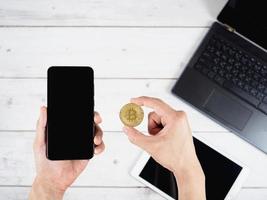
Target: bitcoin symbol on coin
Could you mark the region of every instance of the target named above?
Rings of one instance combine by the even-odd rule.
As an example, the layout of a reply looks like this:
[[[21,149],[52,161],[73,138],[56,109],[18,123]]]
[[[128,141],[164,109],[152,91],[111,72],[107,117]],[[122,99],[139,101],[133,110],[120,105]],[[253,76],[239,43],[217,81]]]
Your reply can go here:
[[[126,114],[126,116],[127,120],[132,121],[136,120],[137,116],[136,115],[136,111],[132,108],[130,108]]]
[[[133,127],[137,126],[142,122],[144,115],[143,109],[138,105],[133,103],[129,103],[122,107],[121,111],[120,112],[120,118],[124,125],[128,126]]]

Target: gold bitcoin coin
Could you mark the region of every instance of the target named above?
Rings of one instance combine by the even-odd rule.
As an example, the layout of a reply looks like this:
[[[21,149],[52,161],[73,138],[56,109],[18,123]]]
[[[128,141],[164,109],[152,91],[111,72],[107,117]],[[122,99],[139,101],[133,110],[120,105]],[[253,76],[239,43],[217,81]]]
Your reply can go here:
[[[123,124],[130,127],[134,127],[139,125],[142,121],[144,117],[144,113],[142,108],[138,105],[133,103],[128,103],[121,108],[120,113],[120,118]]]

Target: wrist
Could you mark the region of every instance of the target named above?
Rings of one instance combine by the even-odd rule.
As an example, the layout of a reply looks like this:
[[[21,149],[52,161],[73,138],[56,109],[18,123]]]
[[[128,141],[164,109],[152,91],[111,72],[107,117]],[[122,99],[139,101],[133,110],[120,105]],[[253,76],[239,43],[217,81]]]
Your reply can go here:
[[[185,165],[174,170],[174,174],[179,190],[178,188],[179,194],[179,199],[193,199],[204,200],[206,199],[205,194],[205,176],[201,166],[197,158],[195,159],[197,160],[193,160],[187,165]]]
[[[176,178],[180,180],[181,181],[193,179],[199,178],[204,180],[205,178],[205,176],[201,166],[198,159],[196,155],[191,159],[191,160],[187,162],[183,161],[183,164],[177,165],[178,166],[174,168],[173,172]]]
[[[51,199],[56,200],[62,200],[65,192],[64,190],[61,190],[54,187],[49,183],[36,177],[32,186],[31,192],[30,195],[30,200],[36,200],[34,199],[43,200],[49,200]]]
[[[180,183],[183,182],[189,182],[191,181],[198,182],[196,181],[205,182],[205,176],[200,164],[198,163],[192,165],[187,167],[188,168],[179,168],[179,170],[176,170],[173,172],[176,178]]]

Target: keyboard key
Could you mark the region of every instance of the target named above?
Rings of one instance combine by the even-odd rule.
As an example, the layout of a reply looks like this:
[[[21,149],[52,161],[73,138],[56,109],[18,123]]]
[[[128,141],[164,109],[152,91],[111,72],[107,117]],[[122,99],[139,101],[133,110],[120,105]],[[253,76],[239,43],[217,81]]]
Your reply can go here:
[[[267,104],[267,98],[266,96],[263,100],[264,103]]]
[[[240,73],[239,72],[237,69],[233,69],[232,72],[233,75],[236,76]]]
[[[217,73],[219,69],[219,67],[215,66],[213,66],[212,69],[215,73]]]
[[[246,84],[243,89],[247,92],[250,92],[251,88],[252,90],[251,86]]]
[[[225,88],[229,90],[233,93],[240,97],[249,103],[256,107],[259,105],[260,101],[256,98],[250,95],[241,89],[234,85],[228,82],[227,81],[224,85]]]
[[[216,73],[212,71],[211,70],[208,74],[208,76],[211,80],[212,79],[215,77]]]
[[[253,76],[254,72],[254,71],[250,69],[245,73],[249,76]]]
[[[220,63],[220,59],[218,58],[214,58],[213,60],[214,64],[218,65]]]
[[[238,53],[236,53],[235,56],[236,60],[240,61],[242,56]]]
[[[267,78],[264,78],[264,77],[260,79],[260,83],[266,86],[267,84]]]
[[[210,53],[206,52],[205,51],[202,55],[206,57],[207,59],[211,59],[212,57]]]
[[[225,77],[227,80],[231,80],[232,78],[232,74],[226,74]]]
[[[236,86],[239,81],[239,79],[235,77],[233,78],[232,79],[232,84],[233,82]]]
[[[226,68],[224,67],[228,64],[227,63],[223,61],[219,63],[219,64],[221,68]]]
[[[226,68],[226,70],[230,72],[232,70],[233,66],[231,65],[227,65]]]
[[[262,84],[258,84],[258,85],[257,89],[261,92],[265,90],[265,86]]]
[[[253,76],[254,80],[259,81],[261,77],[257,74],[255,73]]]
[[[244,80],[246,78],[246,74],[245,73],[241,73],[238,75],[239,79]]]
[[[234,65],[234,67],[238,69],[242,67],[240,66],[245,66],[243,65],[239,62],[235,62]]]
[[[203,66],[199,64],[196,64],[195,67],[195,69],[200,70],[201,70]]]
[[[251,86],[255,88],[257,88],[259,83],[257,81],[253,80],[252,82],[251,80]]]
[[[217,75],[214,79],[216,83],[217,82],[219,85],[223,85],[223,84],[225,80],[225,79]]]
[[[254,71],[259,72],[260,72],[261,68],[262,67],[258,65],[254,65]]]
[[[231,58],[227,61],[232,65],[233,65],[235,61],[233,58]]]
[[[207,74],[209,71],[209,69],[205,67],[204,68],[203,67],[201,71],[204,75]]]
[[[241,63],[245,65],[246,65],[248,60],[246,59],[248,58],[242,57],[241,59]]]
[[[241,88],[243,88],[245,84],[243,81],[240,81],[236,84]]]
[[[262,67],[260,74],[261,73],[262,76],[266,76],[267,74],[267,69],[263,69]]]
[[[250,83],[252,79],[251,77],[247,76],[245,78],[245,82]]]
[[[260,100],[261,102],[262,100],[265,96],[263,93],[258,93],[256,98]]]
[[[252,88],[250,92],[250,93],[252,96],[256,96],[258,93],[258,91],[256,89]]]
[[[225,70],[221,69],[222,70],[218,70],[220,71],[218,72],[221,77],[224,77],[225,75]]]

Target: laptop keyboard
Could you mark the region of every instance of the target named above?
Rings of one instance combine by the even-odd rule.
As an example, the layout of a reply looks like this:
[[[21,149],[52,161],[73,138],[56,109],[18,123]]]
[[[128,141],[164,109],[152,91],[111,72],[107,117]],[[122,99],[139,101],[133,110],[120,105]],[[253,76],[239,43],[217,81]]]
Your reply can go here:
[[[219,36],[215,35],[210,39],[208,44],[195,65],[194,68],[222,87],[246,101],[253,106],[259,110],[267,114],[267,64],[256,58],[250,55],[238,47],[233,45],[229,41]]]

